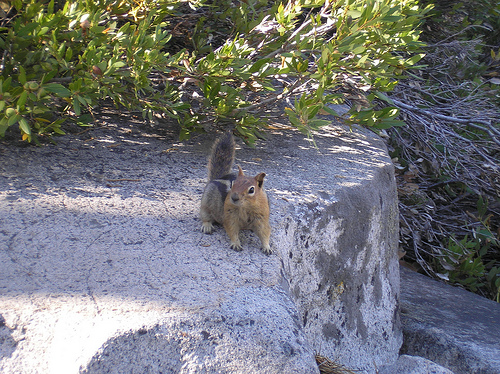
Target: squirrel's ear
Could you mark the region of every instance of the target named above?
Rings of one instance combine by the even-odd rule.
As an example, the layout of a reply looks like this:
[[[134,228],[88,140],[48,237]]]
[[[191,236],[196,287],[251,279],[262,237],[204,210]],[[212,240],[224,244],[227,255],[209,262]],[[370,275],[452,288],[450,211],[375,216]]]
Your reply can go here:
[[[264,178],[266,175],[266,174],[262,172],[263,173],[258,174],[255,178],[255,179],[257,182],[259,187],[262,187],[264,179]]]
[[[243,176],[244,174],[242,168],[238,165],[237,165],[239,170],[238,175],[239,176]]]

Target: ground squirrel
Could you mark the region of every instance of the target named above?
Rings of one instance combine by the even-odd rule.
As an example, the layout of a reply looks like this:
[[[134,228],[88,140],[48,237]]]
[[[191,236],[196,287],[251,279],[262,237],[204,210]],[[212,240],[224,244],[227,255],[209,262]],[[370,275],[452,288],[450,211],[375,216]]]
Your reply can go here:
[[[242,169],[238,166],[239,171],[237,175],[231,172],[234,161],[235,143],[231,133],[226,133],[214,143],[208,162],[208,182],[204,190],[201,203],[200,216],[202,223],[201,231],[208,234],[213,231],[213,222],[222,223],[231,241],[231,248],[237,251],[242,250],[238,232],[243,229],[252,229],[260,239],[262,244],[262,251],[266,254],[271,254],[271,249],[269,243],[271,229],[269,223],[269,202],[263,184],[265,173],[261,173],[254,177],[245,176]]]

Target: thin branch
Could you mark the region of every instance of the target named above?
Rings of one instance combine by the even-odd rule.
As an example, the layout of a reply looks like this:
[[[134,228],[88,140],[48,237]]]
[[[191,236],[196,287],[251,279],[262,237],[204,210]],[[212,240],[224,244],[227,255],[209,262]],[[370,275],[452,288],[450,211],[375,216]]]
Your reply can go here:
[[[488,121],[467,119],[465,118],[458,118],[440,114],[424,109],[409,105],[398,100],[392,99],[393,103],[400,108],[424,114],[427,116],[451,122],[468,125],[469,126],[478,129],[487,133],[496,144],[500,146],[500,141],[494,133],[500,134]],[[488,128],[478,125],[480,124],[485,126]]]
[[[282,92],[280,93],[258,102],[242,108],[240,110],[247,112],[249,112],[255,109],[288,97],[293,94],[297,94],[297,88],[307,83],[308,82],[303,83],[303,78],[299,78],[291,84],[292,85],[288,88],[288,92],[284,93]]]
[[[434,44],[424,46],[427,48],[434,48],[446,44],[446,40],[447,41],[454,38],[459,35],[462,34],[472,28],[482,28],[491,32],[493,28],[482,25],[469,25],[460,31]]]

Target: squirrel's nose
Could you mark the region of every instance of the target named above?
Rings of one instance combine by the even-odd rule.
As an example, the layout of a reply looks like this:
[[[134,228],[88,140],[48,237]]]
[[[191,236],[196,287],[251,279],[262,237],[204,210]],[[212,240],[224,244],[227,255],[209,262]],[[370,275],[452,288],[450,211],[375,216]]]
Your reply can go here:
[[[239,197],[238,194],[234,193],[231,195],[231,199],[233,202],[237,202],[239,201]]]

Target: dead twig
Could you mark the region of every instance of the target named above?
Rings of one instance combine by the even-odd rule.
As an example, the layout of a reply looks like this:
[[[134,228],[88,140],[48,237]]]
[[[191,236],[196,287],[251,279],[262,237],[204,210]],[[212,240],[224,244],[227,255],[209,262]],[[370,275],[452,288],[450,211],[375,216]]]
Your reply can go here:
[[[500,132],[492,126],[491,121],[485,121],[476,119],[464,118],[458,118],[440,114],[429,110],[420,108],[407,104],[393,98],[392,100],[396,106],[402,109],[408,110],[421,113],[427,116],[442,120],[461,124],[465,124],[474,128],[482,131],[488,134],[495,143],[500,146],[500,139],[496,136],[500,136]],[[465,138],[461,137],[462,141]]]

